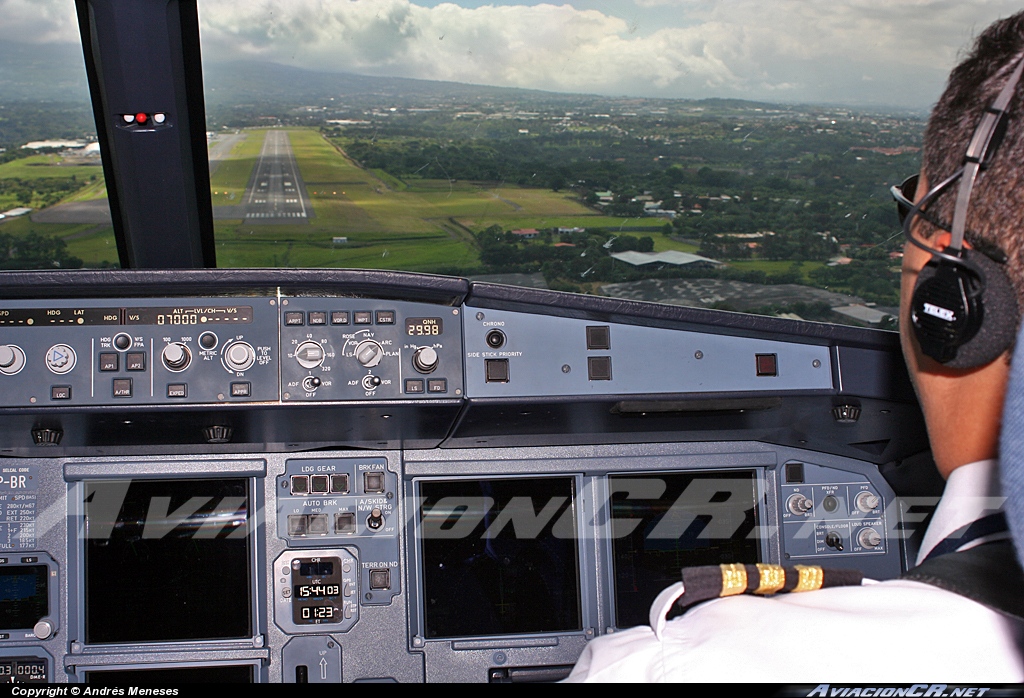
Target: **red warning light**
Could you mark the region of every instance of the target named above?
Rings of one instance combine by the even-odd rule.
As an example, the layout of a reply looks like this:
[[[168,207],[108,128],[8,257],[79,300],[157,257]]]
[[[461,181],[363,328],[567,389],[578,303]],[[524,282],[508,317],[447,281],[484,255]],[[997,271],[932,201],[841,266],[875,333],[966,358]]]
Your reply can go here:
[[[145,124],[148,119],[147,113],[141,113],[141,112],[135,115],[136,122],[140,124]]]

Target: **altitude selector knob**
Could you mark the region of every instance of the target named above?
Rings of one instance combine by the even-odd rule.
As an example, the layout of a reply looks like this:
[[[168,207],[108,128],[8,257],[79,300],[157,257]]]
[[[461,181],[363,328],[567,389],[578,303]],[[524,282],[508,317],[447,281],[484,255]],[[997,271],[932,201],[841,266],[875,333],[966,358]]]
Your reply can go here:
[[[370,340],[366,340],[359,343],[356,348],[354,355],[358,362],[365,367],[370,368],[377,366],[380,362],[383,356],[383,349],[377,342]]]
[[[436,351],[431,347],[419,347],[414,353],[412,359],[413,365],[416,370],[421,373],[426,374],[432,373],[437,367],[439,363],[439,358]]]
[[[169,371],[179,372],[187,368],[191,360],[191,355],[189,350],[186,345],[179,343],[172,343],[165,346],[161,354],[162,361]]]
[[[239,341],[231,344],[224,349],[223,359],[225,367],[231,371],[241,372],[250,368],[255,362],[255,351],[252,346],[245,342]]]

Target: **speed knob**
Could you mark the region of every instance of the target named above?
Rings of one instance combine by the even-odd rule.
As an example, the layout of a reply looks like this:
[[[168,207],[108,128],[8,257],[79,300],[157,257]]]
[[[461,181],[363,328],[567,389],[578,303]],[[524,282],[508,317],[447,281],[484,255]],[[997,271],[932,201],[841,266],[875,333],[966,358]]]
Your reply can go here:
[[[179,343],[171,343],[164,347],[161,355],[162,361],[169,371],[179,372],[187,368],[191,360],[191,355],[189,350],[186,345]]]
[[[426,374],[432,373],[437,367],[439,362],[439,358],[436,351],[431,347],[419,347],[414,353],[412,359],[413,365],[416,370],[421,373]]]
[[[383,356],[383,349],[377,342],[370,340],[366,340],[357,345],[355,352],[355,357],[360,364],[366,367],[371,368],[379,364]]]
[[[294,353],[294,357],[303,368],[310,369],[316,368],[322,364],[325,357],[325,353],[323,348],[319,343],[312,341],[305,341],[297,347]]]
[[[22,349],[15,345],[0,345],[0,374],[9,375],[13,375],[19,372],[25,366],[25,355]]]
[[[229,370],[239,372],[249,369],[255,362],[255,351],[252,346],[245,342],[238,341],[231,344],[225,348],[223,358],[225,367]]]

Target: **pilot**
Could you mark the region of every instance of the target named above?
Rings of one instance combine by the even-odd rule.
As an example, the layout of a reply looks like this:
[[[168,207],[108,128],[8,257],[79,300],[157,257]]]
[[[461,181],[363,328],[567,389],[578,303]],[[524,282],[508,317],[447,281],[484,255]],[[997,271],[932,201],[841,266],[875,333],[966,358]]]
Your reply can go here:
[[[849,580],[849,571],[734,565],[683,570],[682,581],[663,591],[652,607],[648,625],[597,638],[583,651],[569,681],[745,681],[817,684],[824,682],[1021,682],[1024,678],[1021,640],[1024,636],[1024,576],[1016,560],[1002,511],[997,457],[1011,353],[1024,295],[1024,19],[1024,11],[992,24],[980,35],[970,55],[954,69],[926,128],[921,173],[896,193],[907,235],[902,266],[900,328],[903,351],[925,418],[935,463],[946,481],[944,494],[926,531],[914,569],[896,581]]]

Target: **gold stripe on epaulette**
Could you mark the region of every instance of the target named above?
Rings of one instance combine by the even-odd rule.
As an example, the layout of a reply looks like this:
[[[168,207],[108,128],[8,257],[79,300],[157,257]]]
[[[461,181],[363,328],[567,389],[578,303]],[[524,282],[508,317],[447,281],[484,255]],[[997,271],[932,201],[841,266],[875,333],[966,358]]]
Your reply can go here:
[[[758,568],[760,575],[759,585],[753,593],[761,595],[773,594],[783,589],[785,585],[785,569],[780,565],[757,563],[756,567]]]
[[[721,564],[722,588],[719,596],[723,597],[745,593],[748,583],[746,570],[744,564]]]
[[[814,566],[794,565],[799,575],[798,585],[791,591],[795,592],[813,591],[822,588],[824,579],[824,574],[821,566]]]

